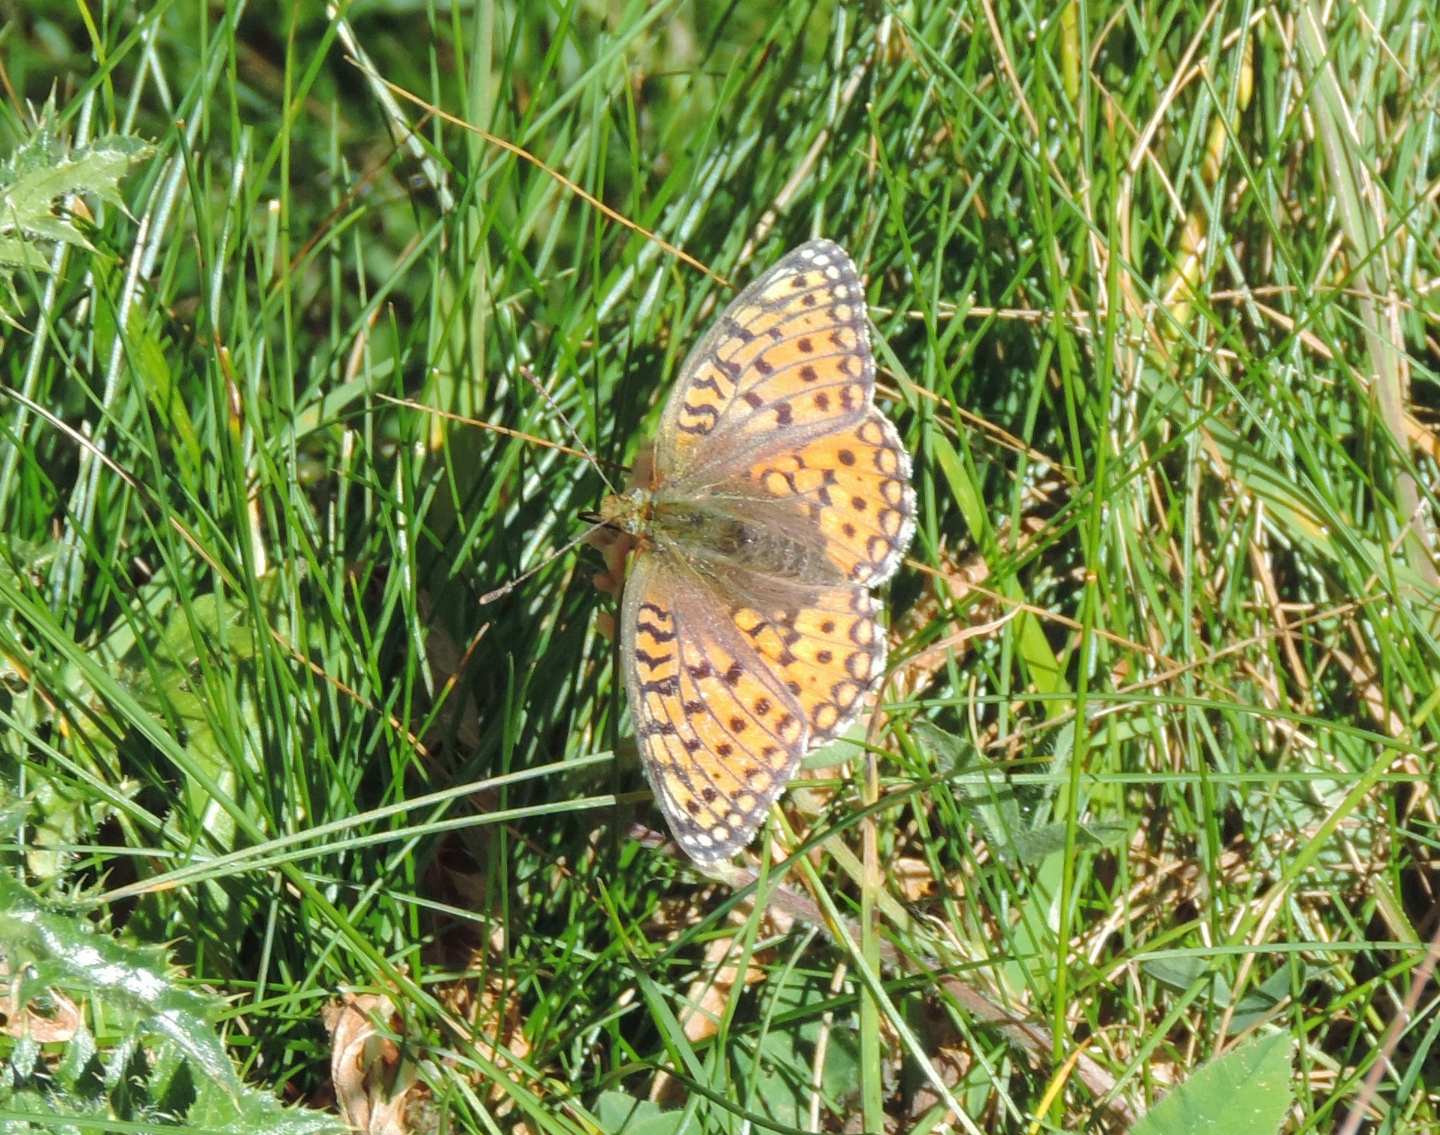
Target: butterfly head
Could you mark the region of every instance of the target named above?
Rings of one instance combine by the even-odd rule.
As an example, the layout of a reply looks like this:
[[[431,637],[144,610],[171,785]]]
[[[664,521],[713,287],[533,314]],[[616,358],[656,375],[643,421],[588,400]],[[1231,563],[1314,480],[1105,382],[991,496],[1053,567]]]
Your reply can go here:
[[[621,494],[608,494],[601,501],[598,513],[598,520],[601,525],[634,536],[642,535],[649,526],[652,498],[651,492],[643,488],[633,488]]]

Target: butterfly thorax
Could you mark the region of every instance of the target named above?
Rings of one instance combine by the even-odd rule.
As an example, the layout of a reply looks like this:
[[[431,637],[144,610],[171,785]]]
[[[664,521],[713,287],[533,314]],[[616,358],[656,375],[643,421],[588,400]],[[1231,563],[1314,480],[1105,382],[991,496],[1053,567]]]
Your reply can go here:
[[[788,526],[764,512],[757,518],[723,498],[668,497],[665,492],[633,489],[623,494],[604,497],[599,511],[603,522],[628,533],[655,549],[673,554],[707,576],[723,575],[727,568],[741,569],[749,573],[807,583],[838,582],[838,572],[816,540],[804,538],[805,530],[799,525]]]

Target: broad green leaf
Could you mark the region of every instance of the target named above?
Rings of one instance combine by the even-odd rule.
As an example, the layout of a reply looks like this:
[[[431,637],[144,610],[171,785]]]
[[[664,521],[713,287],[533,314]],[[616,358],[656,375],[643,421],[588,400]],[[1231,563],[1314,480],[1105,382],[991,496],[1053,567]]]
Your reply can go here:
[[[1215,1135],[1218,1131],[1261,1135],[1278,1130],[1292,1104],[1291,1057],[1293,1038],[1276,1032],[1247,1042],[1200,1067],[1195,1073],[1165,1096],[1132,1128],[1131,1135]]]
[[[1032,829],[1016,832],[1012,841],[1013,856],[1021,863],[1032,864],[1065,850],[1067,837],[1067,825],[1062,822],[1052,822]],[[1112,847],[1121,844],[1130,830],[1126,825],[1115,823],[1077,824],[1075,843],[1076,850],[1093,850],[1103,847]]]
[[[679,1135],[687,1121],[685,1111],[681,1109],[666,1110],[651,1101],[636,1098],[619,1091],[606,1091],[596,1101],[595,1114],[605,1135]]]
[[[92,196],[124,209],[118,183],[131,165],[153,154],[153,146],[138,138],[109,135],[72,149],[51,131],[46,114],[34,132],[0,166],[0,266],[43,272],[50,270],[50,246],[59,243],[94,251],[73,213],[57,207],[62,198]]]

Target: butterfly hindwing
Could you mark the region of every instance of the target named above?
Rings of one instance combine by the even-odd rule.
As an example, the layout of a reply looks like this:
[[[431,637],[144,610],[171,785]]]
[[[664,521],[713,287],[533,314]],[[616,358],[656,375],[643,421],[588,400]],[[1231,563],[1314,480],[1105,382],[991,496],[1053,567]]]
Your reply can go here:
[[[804,521],[819,528],[823,552],[845,580],[870,587],[892,577],[913,534],[915,506],[910,460],[891,422],[872,406],[859,422],[763,456],[749,469],[748,480],[766,499],[791,503],[804,512]]]

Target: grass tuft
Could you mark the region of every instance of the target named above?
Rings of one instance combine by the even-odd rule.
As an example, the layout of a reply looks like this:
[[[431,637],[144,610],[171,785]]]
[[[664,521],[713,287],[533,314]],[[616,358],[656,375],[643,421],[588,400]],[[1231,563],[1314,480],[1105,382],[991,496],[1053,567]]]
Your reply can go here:
[[[1036,8],[747,1],[730,5],[356,4],[342,10],[35,11],[6,27],[0,130],[0,259],[9,282],[0,341],[0,838],[9,918],[55,919],[49,945],[2,935],[4,1114],[152,1122],[120,1089],[136,1076],[167,1102],[189,1052],[77,961],[86,949],[141,950],[166,997],[224,996],[189,1019],[219,1097],[281,1127],[383,1118],[401,1131],[1119,1131],[1240,1104],[1265,1129],[1416,1132],[1440,1127],[1435,1063],[1437,634],[1436,63],[1434,13],[1414,0],[1380,11],[1199,5]],[[865,274],[884,406],[914,453],[919,533],[888,596],[892,674],[867,729],[814,757],[754,855],[703,874],[669,848],[639,769],[589,547],[559,553],[650,435],[680,361],[732,294],[791,247],[820,234],[844,244]],[[76,1007],[76,1031],[45,1033],[60,994]],[[230,1120],[172,1107],[195,1126]]]

